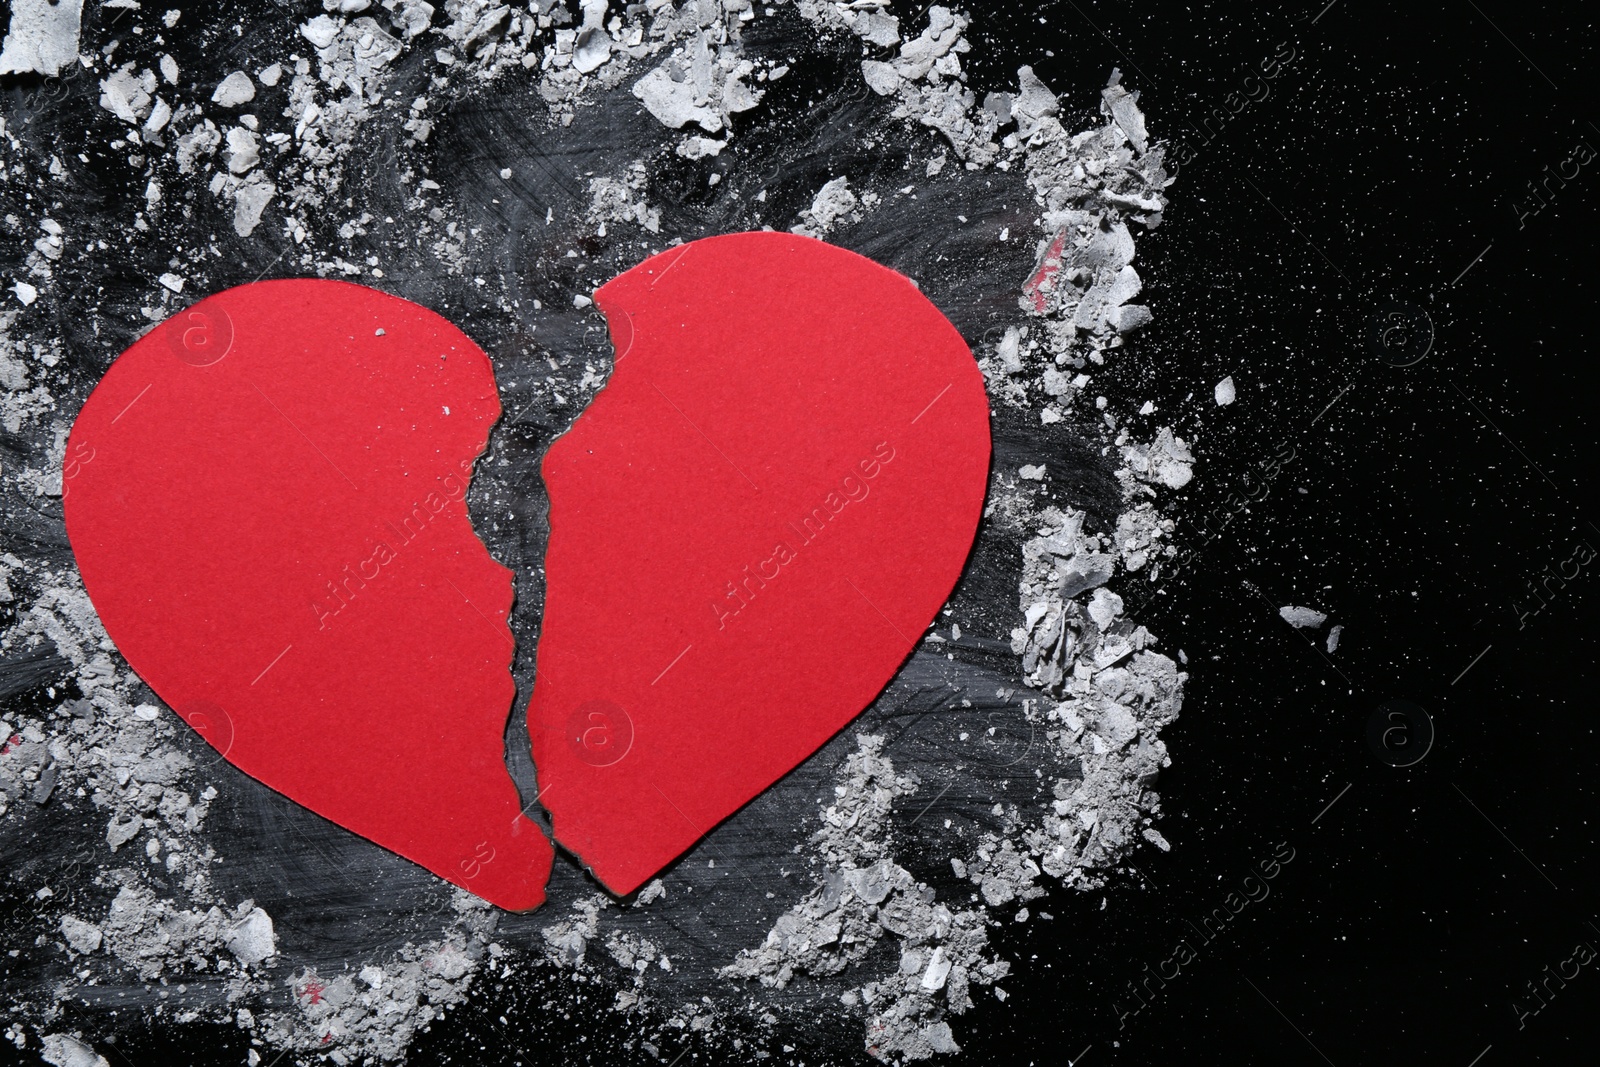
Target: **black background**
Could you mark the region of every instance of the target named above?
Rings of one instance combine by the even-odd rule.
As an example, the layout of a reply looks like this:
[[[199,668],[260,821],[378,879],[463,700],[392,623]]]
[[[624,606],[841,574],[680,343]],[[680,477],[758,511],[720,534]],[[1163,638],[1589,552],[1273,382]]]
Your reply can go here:
[[[1130,599],[1130,613],[1190,661],[1184,714],[1164,735],[1174,759],[1161,784],[1170,854],[1147,849],[1103,893],[1055,893],[1038,904],[1056,919],[995,932],[1014,969],[1004,1004],[986,998],[954,1028],[973,1063],[1474,1064],[1592,1062],[1600,960],[1585,967],[1538,1012],[1525,984],[1567,960],[1581,941],[1600,949],[1592,797],[1595,562],[1549,593],[1537,614],[1526,584],[1600,539],[1588,476],[1594,465],[1591,282],[1600,158],[1582,167],[1540,212],[1518,219],[1531,182],[1562,165],[1580,141],[1600,148],[1593,98],[1594,30],[1583,7],[1481,1],[1270,6],[1080,2],[974,6],[967,69],[978,92],[1013,86],[1016,66],[1030,62],[1069,106],[1090,104],[1114,65],[1141,97],[1154,137],[1189,146],[1163,226],[1139,240],[1140,269],[1156,319],[1101,376],[1103,390],[1154,400],[1158,422],[1197,440],[1197,479],[1177,504],[1184,560],[1176,576]],[[600,1009],[547,1011],[554,974],[480,986],[471,1001],[413,1045],[414,1063],[650,1062]],[[1199,922],[1284,844],[1294,851],[1263,901],[1251,904],[1138,1011],[1128,984],[1162,965]],[[242,1063],[249,1039],[231,1028],[131,1024],[114,1052],[131,1063]],[[1368,740],[1373,713],[1396,698],[1426,708],[1437,736],[1418,763],[1395,768],[1419,734]],[[1278,605],[1315,605],[1347,628],[1334,656],[1281,622]],[[1371,321],[1396,305],[1424,312],[1432,332],[1424,357],[1416,340],[1371,343]],[[1265,99],[1217,121],[1259,62],[1292,49]],[[749,1060],[690,1040],[663,1052],[687,1064]],[[1294,451],[1264,500],[1238,509],[1268,459]],[[1231,373],[1240,399],[1219,410],[1209,386]]]
[[[995,78],[1022,53],[1056,86],[1119,64],[1161,136],[1190,145],[1166,224],[1139,245],[1156,322],[1116,372],[1199,435],[1205,461],[1183,507],[1195,524],[1232,510],[1226,498],[1287,441],[1296,453],[1267,500],[1227,525],[1143,611],[1146,624],[1189,653],[1191,676],[1182,718],[1165,734],[1176,764],[1161,782],[1173,852],[1138,862],[1145,877],[1098,899],[1060,901],[1064,945],[1029,944],[1015,998],[977,1023],[967,1050],[1011,1062],[1084,1063],[1588,1063],[1600,984],[1587,969],[1524,1021],[1512,1006],[1537,1007],[1524,985],[1600,938],[1593,892],[1593,598],[1585,570],[1525,621],[1526,583],[1600,539],[1587,480],[1595,459],[1589,317],[1596,191],[1583,172],[1535,216],[1518,219],[1528,188],[1585,141],[1593,147],[1593,29],[1576,6],[1461,3],[1305,6],[1050,4],[975,22],[978,76]],[[1160,963],[1282,841],[1296,853],[1271,889],[1138,1011],[1126,984]],[[1366,740],[1372,713],[1391,699],[1409,699],[1430,712],[1437,740],[1418,764],[1391,767]],[[1425,359],[1400,369],[1366,343],[1369,321],[1396,302],[1426,311],[1436,335]],[[1207,118],[1282,41],[1294,50],[1265,99],[1202,134]],[[1275,617],[1283,603],[1314,604],[1348,627],[1333,658]],[[1223,416],[1169,369],[1234,375],[1241,400]]]

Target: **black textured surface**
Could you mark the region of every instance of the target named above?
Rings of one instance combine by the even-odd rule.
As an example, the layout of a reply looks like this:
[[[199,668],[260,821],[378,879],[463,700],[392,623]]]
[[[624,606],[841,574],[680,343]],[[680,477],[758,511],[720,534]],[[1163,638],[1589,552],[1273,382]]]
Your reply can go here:
[[[1182,505],[1181,545],[1198,550],[1177,580],[1128,598],[1138,619],[1191,661],[1184,715],[1165,733],[1175,764],[1161,782],[1171,854],[1147,851],[1103,894],[1055,893],[1039,903],[1057,919],[994,932],[1016,967],[1005,1004],[988,1002],[955,1026],[969,1062],[1581,1064],[1592,1054],[1599,980],[1584,967],[1534,1016],[1528,987],[1596,931],[1592,699],[1596,649],[1591,571],[1568,580],[1524,626],[1525,584],[1583,540],[1597,546],[1590,310],[1598,176],[1588,168],[1521,227],[1514,207],[1579,138],[1593,145],[1594,28],[1578,5],[1335,3],[1261,7],[1100,2],[976,11],[968,66],[976,88],[1002,88],[1022,61],[1085,110],[1113,64],[1140,90],[1154,136],[1190,144],[1165,225],[1138,245],[1155,321],[1101,377],[1108,395],[1152,400],[1204,458]],[[568,269],[563,240],[530,222],[582,202],[576,175],[630,159],[657,133],[626,108],[570,137],[532,137],[505,98],[458,100],[429,153],[432,176],[505,240],[484,266],[555,308],[630,262],[615,249]],[[218,875],[257,895],[287,936],[330,958],[406,939],[408,919],[448,900],[413,868],[244,783],[209,818],[238,837]],[[892,173],[902,132],[865,146],[853,131],[884,128],[879,104],[843,70],[746,115],[732,149],[717,160],[663,166],[650,193],[686,237],[749,226],[747,191],[775,181],[768,217],[787,220],[824,175]],[[418,1064],[653,1062],[605,1010],[607,991],[570,1006],[560,974],[490,983],[412,1049]],[[506,388],[506,416],[474,490],[481,532],[518,577],[519,682],[525,694],[537,627],[543,518],[536,459],[564,422]],[[973,341],[1009,310],[1020,247],[955,246],[929,215],[879,213],[833,239],[912,273]],[[835,744],[717,832],[678,871],[702,879],[717,926],[756,938],[773,903],[753,894],[797,827],[787,805],[808,804],[840,755]],[[98,156],[110,130],[82,77],[60,89],[5,85],[7,122],[72,171],[60,219],[72,233],[93,232],[107,201],[139,194]],[[72,343],[68,412],[141,324],[135,292],[178,235],[161,231],[114,244],[92,275],[69,278],[54,309]],[[547,354],[592,360],[609,354],[597,313],[543,315],[535,342],[509,317],[477,308],[470,283],[396,270],[388,290],[445,311],[492,354],[504,383]],[[908,728],[890,755],[936,770],[948,717],[918,692],[1007,674],[1015,664],[976,640],[952,662],[916,660],[871,715]],[[104,1005],[68,1005],[65,1022],[116,1044],[127,1063],[241,1063],[247,1041],[230,1026],[150,1026],[108,991]],[[5,928],[33,907],[22,872],[96,855],[45,807],[3,843]],[[962,630],[997,641],[1009,630],[1017,546],[982,540],[956,603]],[[1174,948],[1282,841],[1295,851],[1264,901],[1248,906],[1175,977],[1152,980],[1139,1011],[1128,983],[1170,971]],[[1392,698],[1412,699],[1431,711],[1438,739],[1421,763],[1397,770],[1367,744],[1371,713]],[[1421,363],[1397,369],[1366,345],[1366,323],[1392,299],[1426,310],[1436,339]],[[6,489],[6,550],[65,563],[58,511]],[[1280,41],[1296,51],[1266,99],[1196,133]],[[1312,603],[1348,627],[1339,654],[1323,656],[1275,617],[1283,603]],[[384,143],[361,145],[353,184],[406,229]],[[234,240],[211,289],[249,281],[284,249],[266,226],[250,241]],[[1112,490],[1064,431],[1047,445],[1072,459],[1074,504],[1114,515]],[[0,666],[6,705],[41,700],[55,662],[37,657]],[[856,1030],[796,1034],[794,1060],[846,1062],[862,1057]],[[954,209],[1027,228],[1028,204],[1012,189]],[[1041,460],[1037,430],[996,426],[997,465]],[[36,988],[50,964],[25,951],[0,963],[0,988]],[[195,43],[184,70],[224,72],[246,57]],[[1286,444],[1296,456],[1259,504],[1238,508]],[[977,818],[999,775],[939,802]],[[687,895],[668,899],[685,944],[705,935]],[[0,468],[14,470],[43,443],[0,438]],[[1239,382],[1240,402],[1219,413],[1209,390],[1226,373]],[[683,1039],[684,1064],[746,1061]],[[703,858],[715,849],[741,873],[710,881]],[[516,167],[515,197],[486,185],[496,166]],[[253,18],[286,27],[289,8],[260,8]],[[712,195],[703,178],[712,165],[728,175]]]

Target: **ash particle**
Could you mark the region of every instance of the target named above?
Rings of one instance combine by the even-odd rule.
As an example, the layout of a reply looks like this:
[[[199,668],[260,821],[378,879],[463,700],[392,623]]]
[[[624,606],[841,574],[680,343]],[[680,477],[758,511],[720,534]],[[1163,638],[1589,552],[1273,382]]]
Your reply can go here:
[[[1326,614],[1311,608],[1289,605],[1279,609],[1280,616],[1293,627],[1297,629],[1315,629],[1321,627],[1327,618]]]

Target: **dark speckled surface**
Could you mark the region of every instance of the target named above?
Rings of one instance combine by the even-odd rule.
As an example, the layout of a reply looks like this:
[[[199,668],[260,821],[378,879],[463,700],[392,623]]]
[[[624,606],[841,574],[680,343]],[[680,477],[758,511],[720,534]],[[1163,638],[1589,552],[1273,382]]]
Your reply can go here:
[[[1104,891],[1042,898],[1054,919],[991,932],[1014,967],[1005,1003],[987,999],[955,1027],[967,1062],[1020,1064],[1587,1063],[1600,982],[1585,966],[1532,1014],[1527,986],[1585,942],[1600,949],[1594,833],[1595,575],[1572,576],[1528,619],[1525,586],[1582,540],[1598,546],[1591,317],[1598,176],[1585,169],[1521,226],[1514,205],[1579,139],[1597,147],[1590,13],[1575,5],[1341,3],[1254,7],[1105,1],[977,9],[966,64],[975,88],[1000,88],[1025,61],[1086,116],[1112,65],[1138,90],[1154,136],[1189,145],[1164,226],[1138,241],[1154,321],[1097,380],[1134,427],[1175,426],[1203,459],[1178,509],[1187,563],[1173,579],[1126,594],[1138,620],[1190,660],[1184,714],[1165,734],[1175,764],[1161,781],[1170,854],[1144,848]],[[518,683],[526,694],[537,636],[545,520],[538,456],[576,412],[529,404],[528,382],[556,355],[571,378],[610,355],[599,313],[570,302],[644,253],[613,240],[567,258],[575,228],[547,227],[586,203],[585,174],[608,172],[666,142],[657,124],[620,100],[567,131],[537,132],[518,117],[543,105],[530,98],[480,94],[451,102],[421,159],[467,218],[498,237],[476,269],[521,298],[525,317],[483,304],[469,280],[403,264],[410,237],[392,152],[375,130],[352,157],[350,185],[372,214],[397,220],[368,238],[397,264],[384,288],[447,313],[495,358],[507,412],[473,488],[478,530],[518,578]],[[884,189],[936,136],[891,122],[839,57],[778,23],[750,45],[806,54],[717,160],[660,159],[649,190],[666,232],[690,237],[791,220],[827,176]],[[450,897],[422,872],[228,771],[209,829],[230,844],[214,878],[227,897],[255,896],[302,960],[338,962],[429,934]],[[1027,726],[1001,703],[953,711],[945,693],[1016,685],[1016,660],[998,646],[1014,623],[1018,544],[982,535],[952,607],[966,638],[944,655],[919,654],[867,716],[925,785],[894,818],[903,840],[919,842],[920,818],[982,823],[994,801],[1037,788],[1006,773]],[[143,192],[101,148],[110,136],[90,77],[55,86],[0,80],[6,123],[35,153],[58,154],[69,171],[55,216],[72,235],[107,237],[111,250],[62,279],[48,309],[68,339],[69,362],[51,386],[67,416],[138,329],[141,281],[193,234],[116,232],[108,205]],[[985,185],[952,175],[831,238],[910,274],[974,343],[1009,315],[1032,249],[948,224],[955,213],[1029,233],[1031,207],[1016,177]],[[802,886],[781,871],[849,741],[841,737],[714,833],[674,871],[683,884],[648,919],[675,955],[755,942]],[[471,1002],[418,1039],[413,1063],[656,1063],[609,1005],[613,990],[541,971],[479,985]],[[65,964],[25,942],[41,872],[73,900],[105,902],[81,874],[103,850],[91,829],[50,806],[7,818],[0,844],[0,990],[32,998]],[[94,1036],[114,1064],[243,1063],[249,1039],[231,1026],[150,1022],[142,986],[101,986],[95,999],[64,1005],[63,1024]],[[1046,460],[1066,501],[1113,520],[1118,500],[1105,463],[1066,423],[1044,430],[1000,418],[995,427],[997,469]],[[58,504],[18,489],[11,473],[42,455],[46,441],[0,435],[4,550],[65,565]],[[308,5],[218,5],[217,26],[246,11],[256,32],[173,48],[186,71],[231,71],[269,43],[281,52]],[[1428,708],[1438,737],[1422,762],[1397,770],[1367,744],[1373,710],[1398,697]],[[1425,309],[1436,334],[1427,358],[1405,369],[1386,364],[1364,341],[1368,321],[1391,300]],[[1210,941],[1195,929],[1281,843],[1294,850],[1271,892]],[[844,1030],[800,1026],[771,1051],[779,1063],[864,1061],[855,1023]],[[65,664],[46,653],[0,664],[0,696],[9,708],[44,705]],[[249,241],[228,236],[211,289],[269,274],[286,240],[266,225]],[[1207,117],[1281,41],[1297,53],[1268,98],[1203,131]],[[1313,603],[1346,627],[1340,652],[1329,658],[1276,618],[1286,603]],[[993,760],[951,771],[949,734],[1001,715]],[[1297,458],[1264,502],[1233,515],[1261,461],[1290,445]],[[749,1062],[687,1036],[659,1046],[662,1063]],[[501,941],[533,944],[543,915],[504,920]],[[908,848],[913,873],[942,887],[941,856]],[[580,871],[558,863],[554,901],[588,891]],[[513,766],[531,788],[517,718],[508,725]],[[1231,373],[1240,401],[1219,411],[1210,389]],[[0,258],[8,279],[28,245],[8,234]],[[1172,970],[1180,939],[1200,949]]]

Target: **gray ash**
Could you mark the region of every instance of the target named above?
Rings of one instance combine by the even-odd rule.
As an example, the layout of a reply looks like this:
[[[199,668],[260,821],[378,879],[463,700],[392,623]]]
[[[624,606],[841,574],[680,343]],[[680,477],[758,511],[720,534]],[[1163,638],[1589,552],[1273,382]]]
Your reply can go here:
[[[18,1013],[6,1036],[60,1064],[100,1063],[94,1045],[128,1016],[242,1027],[257,1061],[391,1062],[476,992],[518,982],[547,991],[550,1012],[626,1018],[633,1050],[677,1048],[685,1035],[741,1059],[867,1054],[897,1062],[956,1052],[962,1016],[1006,997],[997,925],[1049,921],[1034,910],[1047,889],[1099,887],[1141,843],[1164,849],[1153,782],[1169,759],[1159,733],[1179,712],[1184,675],[1127,609],[1129,587],[1159,579],[1176,533],[1165,508],[1193,474],[1193,446],[1165,429],[1137,440],[1094,384],[1109,359],[1126,358],[1145,322],[1134,233],[1160,224],[1168,183],[1159,135],[1114,73],[1098,101],[1100,120],[1073,131],[1056,96],[1025,66],[1013,90],[977,97],[962,71],[968,16],[937,5],[909,26],[879,5],[648,0],[634,5],[331,0],[297,23],[243,6],[181,12],[106,5],[84,13],[76,60],[49,78],[56,29],[28,62],[46,90],[6,98],[0,246],[0,502],[7,516],[0,562],[1,836],[8,859],[3,934]],[[130,672],[102,631],[72,567],[59,516],[67,425],[116,352],[197,296],[267,274],[347,277],[435,307],[467,330],[494,358],[506,409],[472,489],[474,523],[495,556],[518,572],[517,679],[526,700],[538,632],[546,513],[537,460],[607,379],[612,353],[588,295],[596,284],[674,242],[763,225],[824,235],[913,277],[973,344],[995,405],[995,468],[974,558],[946,609],[889,689],[860,719],[629,900],[610,899],[571,862],[559,863],[543,910],[505,916],[268,792],[223,763]],[[508,763],[530,801],[538,790],[519,713],[508,726]],[[37,4],[16,3],[11,31],[33,41]]]

